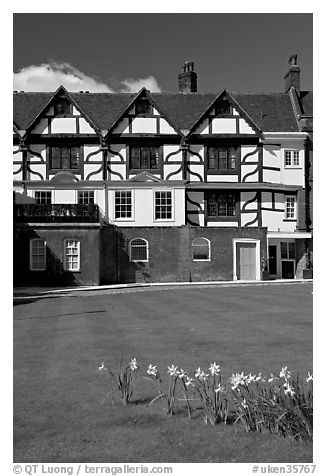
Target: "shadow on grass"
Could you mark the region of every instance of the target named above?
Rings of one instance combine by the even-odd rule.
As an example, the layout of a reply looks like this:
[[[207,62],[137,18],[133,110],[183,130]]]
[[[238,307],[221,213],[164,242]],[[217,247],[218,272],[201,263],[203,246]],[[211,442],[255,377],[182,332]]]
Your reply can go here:
[[[42,299],[50,299],[54,298],[63,297],[67,295],[65,294],[59,294],[61,295],[43,296],[18,296],[14,296],[13,299],[13,307],[17,306],[34,303]]]

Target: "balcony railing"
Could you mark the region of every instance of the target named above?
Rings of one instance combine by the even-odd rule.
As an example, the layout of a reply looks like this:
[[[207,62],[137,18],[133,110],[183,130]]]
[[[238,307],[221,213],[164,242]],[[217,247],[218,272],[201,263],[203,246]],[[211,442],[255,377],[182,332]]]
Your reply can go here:
[[[80,222],[94,223],[99,222],[100,216],[98,205],[94,204],[85,205],[81,204],[48,204],[44,205],[38,204],[16,204],[14,207],[14,222],[47,222],[51,223],[60,222]]]

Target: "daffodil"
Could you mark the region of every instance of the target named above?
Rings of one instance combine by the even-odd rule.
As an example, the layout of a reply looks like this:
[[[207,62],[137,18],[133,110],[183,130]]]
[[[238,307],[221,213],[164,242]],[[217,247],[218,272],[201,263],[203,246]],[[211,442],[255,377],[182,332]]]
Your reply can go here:
[[[198,367],[197,371],[196,369],[195,377],[199,379],[199,380],[203,380],[204,382],[208,376],[208,374],[204,374],[206,373],[200,369],[200,367]]]
[[[138,369],[138,366],[136,358],[135,357],[131,359],[129,363],[129,367],[131,371],[134,371]]]
[[[234,390],[240,385],[245,385],[247,377],[245,375],[244,377],[243,371],[241,374],[237,373],[232,375],[229,379],[232,385],[232,390]]]
[[[218,385],[214,390],[215,393],[221,393],[225,391],[224,387],[220,384],[218,384]]]
[[[182,369],[180,369],[180,371],[178,373],[179,378],[183,378],[186,377],[187,373],[188,372],[186,372]]]
[[[256,377],[256,375],[251,375],[251,373],[247,376],[246,380],[246,384],[247,382],[248,384],[255,381]]]
[[[276,376],[272,373],[271,372],[270,377],[268,380],[269,383],[271,383],[275,380],[278,380],[278,377]]]
[[[170,368],[168,365],[168,371],[167,373],[171,376],[177,376],[179,374],[178,367],[173,365],[173,363]]]
[[[308,373],[308,378],[306,380],[307,384],[309,381],[313,381],[313,375],[309,373],[309,370]]]
[[[147,374],[156,376],[157,374],[157,370],[156,366],[155,366],[151,364],[150,363],[147,370]]]
[[[287,366],[283,367],[282,368],[282,369],[279,374],[280,379],[281,378],[285,378],[283,379],[288,380],[291,376],[291,375],[290,371],[287,370]]]
[[[188,376],[186,376],[186,380],[185,384],[187,387],[190,386],[195,386],[193,379]]]
[[[99,371],[103,371],[107,370],[107,369],[104,364],[104,363],[103,361],[101,367],[99,367]]]
[[[212,376],[217,375],[220,373],[220,366],[218,365],[214,362],[215,363],[211,363],[209,369],[208,369],[210,372]]]
[[[291,396],[295,395],[295,393],[293,389],[290,385],[288,381],[282,386],[285,387],[284,392],[286,394],[290,394]]]

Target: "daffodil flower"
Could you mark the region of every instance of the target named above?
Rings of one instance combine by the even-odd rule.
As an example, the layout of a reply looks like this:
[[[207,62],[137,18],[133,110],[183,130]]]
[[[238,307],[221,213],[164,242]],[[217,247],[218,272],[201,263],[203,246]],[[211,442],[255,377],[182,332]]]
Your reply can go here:
[[[313,375],[309,373],[309,370],[308,373],[308,378],[306,380],[307,384],[309,381],[313,381]]]
[[[104,366],[104,362],[103,361],[101,367],[99,367],[99,371],[104,371],[108,369]]]
[[[196,370],[195,377],[199,379],[199,380],[203,380],[204,382],[208,376],[208,374],[204,374],[206,373],[200,369],[200,367]]]
[[[275,380],[278,380],[278,377],[276,376],[272,373],[271,372],[270,377],[268,380],[269,383],[271,383]]]
[[[177,376],[179,373],[177,369],[178,369],[178,367],[173,365],[173,363],[170,368],[168,365],[168,371],[167,373],[171,376]]]
[[[223,386],[220,384],[218,384],[218,385],[214,390],[215,393],[221,393],[225,391]]]
[[[246,383],[250,383],[255,381],[256,377],[256,375],[251,375],[251,373],[247,376],[246,381]]]
[[[134,371],[138,369],[137,361],[135,357],[131,359],[129,363],[129,367],[131,371]]]
[[[178,373],[179,378],[183,378],[186,377],[187,373],[188,372],[186,372],[182,369],[180,369],[180,371]]]
[[[157,370],[156,366],[155,366],[151,364],[150,363],[147,370],[147,374],[156,376],[157,374]]]
[[[237,373],[232,375],[229,379],[232,385],[232,390],[234,390],[240,385],[245,385],[247,377],[245,375],[244,377],[243,371],[241,374]]]
[[[192,378],[191,378],[187,376],[186,377],[187,382],[186,380],[185,384],[188,388],[189,385],[194,386],[195,386],[195,385]]]
[[[279,377],[284,378],[286,380],[288,380],[291,376],[290,370],[289,372],[287,369],[287,365],[286,367],[282,367],[282,369],[279,374]]]
[[[220,373],[220,366],[218,365],[214,362],[215,363],[210,363],[210,366],[208,370],[209,370],[212,376],[217,375]]]
[[[295,395],[295,393],[293,389],[290,385],[289,382],[286,382],[283,386],[285,387],[284,392],[286,394],[290,394],[291,396]]]

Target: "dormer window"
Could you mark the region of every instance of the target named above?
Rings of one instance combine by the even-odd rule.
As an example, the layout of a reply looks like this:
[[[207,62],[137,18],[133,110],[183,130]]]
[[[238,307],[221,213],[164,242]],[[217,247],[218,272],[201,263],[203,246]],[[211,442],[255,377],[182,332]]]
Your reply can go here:
[[[60,98],[54,105],[54,115],[57,116],[61,116],[70,115],[71,113],[71,103],[65,98]]]
[[[229,101],[223,100],[216,105],[215,110],[216,115],[228,115],[232,114],[231,103],[230,105]]]
[[[152,114],[152,106],[150,102],[149,102],[147,98],[143,98],[145,99],[139,99],[135,104],[135,110],[136,114],[143,115],[148,114]]]

